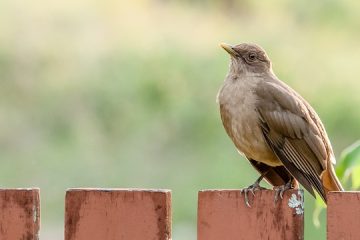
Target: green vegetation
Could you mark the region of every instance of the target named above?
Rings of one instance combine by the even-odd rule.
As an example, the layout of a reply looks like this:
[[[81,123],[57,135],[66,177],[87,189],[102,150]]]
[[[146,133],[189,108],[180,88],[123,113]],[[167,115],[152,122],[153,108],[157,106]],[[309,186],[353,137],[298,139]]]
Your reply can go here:
[[[344,149],[340,156],[340,162],[336,166],[336,173],[343,186],[346,190],[351,191],[351,190],[355,191],[360,189],[360,140]],[[324,203],[321,198],[317,198],[316,203],[315,209],[313,215],[313,219],[315,226],[320,227],[321,225],[319,220],[319,216],[322,210],[326,207]]]
[[[324,122],[337,154],[360,137],[359,86],[360,66],[359,28],[360,18],[359,11],[360,3],[354,0],[338,1],[329,0],[296,2],[283,0],[279,1],[173,1],[144,0],[132,1],[84,1],[53,3],[41,0],[36,3],[4,0],[0,4],[0,151],[1,167],[0,182],[3,187],[17,187],[38,186],[42,188],[42,234],[45,239],[61,239],[64,190],[70,187],[116,187],[169,188],[173,190],[174,239],[195,239],[197,190],[208,188],[239,188],[247,186],[255,180],[257,173],[236,151],[222,127],[215,98],[219,87],[227,71],[229,58],[218,46],[218,42],[256,42],[264,47],[273,61],[276,74],[303,95],[316,109]],[[325,239],[325,224],[319,230],[313,226],[311,213],[315,203],[311,196],[306,195],[306,235],[314,239]],[[323,212],[319,221],[325,221]]]

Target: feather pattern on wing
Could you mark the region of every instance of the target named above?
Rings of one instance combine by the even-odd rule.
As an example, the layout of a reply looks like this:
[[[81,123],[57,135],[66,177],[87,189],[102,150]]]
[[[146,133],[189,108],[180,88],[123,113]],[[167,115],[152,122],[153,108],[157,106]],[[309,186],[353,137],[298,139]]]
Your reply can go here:
[[[313,194],[313,187],[325,201],[325,194],[320,177],[327,166],[332,150],[328,143],[327,136],[322,136],[319,128],[323,124],[316,122],[317,117],[314,110],[309,106],[294,92],[290,88],[285,88],[280,84],[264,82],[258,86],[257,93],[259,97],[257,107],[260,118],[260,123],[265,140],[277,156],[288,170],[309,192]]]

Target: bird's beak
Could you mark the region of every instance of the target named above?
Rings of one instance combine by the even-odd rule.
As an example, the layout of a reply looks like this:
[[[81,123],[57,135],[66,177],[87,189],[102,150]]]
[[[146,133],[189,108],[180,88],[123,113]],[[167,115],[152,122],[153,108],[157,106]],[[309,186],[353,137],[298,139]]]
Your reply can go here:
[[[234,51],[233,46],[230,45],[225,43],[220,43],[220,46],[232,56],[236,56],[238,54]]]

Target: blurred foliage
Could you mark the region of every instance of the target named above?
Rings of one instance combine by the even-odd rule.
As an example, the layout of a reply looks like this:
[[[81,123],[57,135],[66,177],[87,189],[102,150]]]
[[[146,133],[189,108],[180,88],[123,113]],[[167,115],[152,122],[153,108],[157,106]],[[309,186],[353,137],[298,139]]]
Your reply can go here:
[[[174,239],[196,239],[196,199],[198,190],[208,188],[237,188],[248,186],[257,177],[257,173],[236,151],[222,127],[215,98],[219,87],[227,71],[229,58],[218,46],[218,42],[256,42],[266,49],[273,62],[276,74],[300,93],[314,106],[323,120],[336,152],[358,139],[360,131],[359,95],[360,57],[359,36],[360,2],[354,0],[336,1],[331,0],[309,1],[222,1],[216,0],[179,1],[151,0],[123,1],[108,0],[104,1],[86,0],[55,2],[40,0],[29,2],[14,0],[1,0],[0,5],[0,149],[1,168],[0,181],[3,187],[17,187],[40,186],[42,193],[42,239],[62,239],[62,222],[64,189],[71,187],[118,187],[169,188],[173,190]],[[325,227],[315,229],[308,213],[305,225],[305,235],[313,239],[325,238]],[[314,199],[306,195],[306,210],[313,211]],[[320,220],[325,221],[322,213]]]
[[[344,188],[348,191],[355,191],[360,189],[360,140],[354,143],[342,151],[340,156],[340,160],[336,167],[336,174],[341,182]],[[315,226],[320,227],[321,225],[319,218],[320,213],[326,206],[319,196],[316,200],[316,205],[313,214],[313,219]]]
[[[358,174],[360,170],[360,141],[357,141],[342,152],[340,156],[340,162],[337,166],[336,169],[336,173],[339,178],[346,189],[355,190],[359,188],[360,186],[360,174]],[[351,179],[350,185],[349,183],[348,179]]]

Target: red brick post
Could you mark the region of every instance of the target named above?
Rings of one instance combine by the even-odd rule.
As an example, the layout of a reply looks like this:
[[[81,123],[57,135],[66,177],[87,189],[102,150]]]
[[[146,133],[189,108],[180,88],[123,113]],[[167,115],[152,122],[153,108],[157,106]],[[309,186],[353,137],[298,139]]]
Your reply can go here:
[[[69,189],[66,194],[65,225],[65,240],[147,240],[171,240],[171,192],[168,190],[147,190],[125,189]]]
[[[255,191],[255,197],[249,192],[251,208],[247,207],[244,202],[244,194],[241,194],[239,190],[207,190],[205,191],[200,191],[198,197],[198,240],[245,240],[278,239],[295,240],[303,239],[304,224],[303,201],[303,192],[298,190],[290,190],[285,192],[283,200],[280,199],[275,205],[274,200],[274,191],[270,190]]]
[[[327,240],[355,240],[360,239],[360,192],[330,192],[327,196],[328,203],[327,210]]]
[[[39,236],[40,222],[40,200],[39,189],[0,189],[0,240],[15,240],[26,239],[37,240]]]

